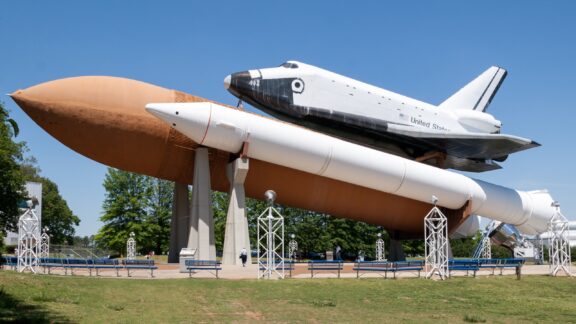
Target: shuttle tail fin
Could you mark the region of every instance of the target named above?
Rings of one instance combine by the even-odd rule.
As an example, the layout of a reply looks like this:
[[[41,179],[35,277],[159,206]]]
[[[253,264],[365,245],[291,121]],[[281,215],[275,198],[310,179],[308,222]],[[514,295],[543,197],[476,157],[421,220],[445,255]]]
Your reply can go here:
[[[439,105],[439,107],[447,109],[463,109],[476,110],[484,112],[487,108],[507,75],[507,71],[503,68],[492,66],[472,81]]]

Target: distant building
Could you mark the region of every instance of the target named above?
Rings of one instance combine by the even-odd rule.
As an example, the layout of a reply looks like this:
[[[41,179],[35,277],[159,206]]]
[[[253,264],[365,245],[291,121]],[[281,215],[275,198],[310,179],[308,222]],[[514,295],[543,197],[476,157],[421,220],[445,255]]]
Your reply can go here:
[[[36,206],[34,210],[41,224],[42,224],[42,183],[34,182],[26,182],[25,188],[27,193],[27,197],[36,197],[38,201],[38,205]],[[8,232],[4,240],[4,244],[7,246],[14,246],[18,244],[18,233]],[[39,228],[43,228],[40,225]]]

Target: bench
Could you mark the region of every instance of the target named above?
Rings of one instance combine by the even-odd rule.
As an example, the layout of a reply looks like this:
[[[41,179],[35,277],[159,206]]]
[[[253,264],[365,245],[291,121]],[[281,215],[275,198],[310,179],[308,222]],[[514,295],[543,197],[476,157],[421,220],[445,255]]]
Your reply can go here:
[[[309,261],[308,264],[308,270],[311,271],[311,278],[315,277],[314,276],[314,271],[337,271],[338,275],[338,278],[340,278],[340,274],[343,269],[343,262],[339,260],[330,261],[324,260],[317,260],[315,261]]]
[[[504,269],[509,268],[514,268],[517,276],[517,280],[521,278],[521,269],[525,261],[524,259],[518,258],[504,258],[502,259],[478,259],[479,263],[479,267],[482,269],[492,269],[492,275],[496,274],[495,273],[495,269],[500,268],[500,275],[502,275]]]
[[[65,275],[67,274],[67,270],[70,269],[70,274],[73,275],[74,273],[74,269],[89,269],[91,265],[88,259],[75,259],[69,258],[71,259],[63,259],[62,267],[63,267],[65,271]]]
[[[16,256],[2,256],[1,263],[2,268],[4,268],[4,266],[8,266],[9,267],[13,270],[16,270],[18,261]]]
[[[116,274],[119,278],[119,271],[121,268],[119,264],[118,259],[91,259],[93,260],[89,260],[90,267],[89,265],[90,276],[92,276],[92,270],[96,270],[96,276],[99,276],[99,271],[102,270],[106,270],[111,269],[116,271]]]
[[[424,262],[420,260],[415,260],[411,261],[396,261],[392,262],[386,261],[357,261],[353,270],[357,272],[357,278],[361,277],[360,272],[384,272],[384,277],[387,278],[387,273],[391,271],[394,275],[394,278],[396,278],[396,273],[400,271],[418,271],[418,277],[420,277],[422,271],[424,266]]]
[[[452,259],[448,261],[448,269],[450,274],[448,275],[451,276],[451,271],[466,271],[466,275],[468,276],[470,271],[474,272],[473,273],[473,276],[476,277],[476,273],[480,268],[480,263],[478,259]]]
[[[387,271],[392,271],[394,274],[394,278],[396,278],[396,272],[403,271],[417,271],[418,273],[418,277],[422,276],[421,275],[421,271],[423,270],[424,266],[424,261],[420,260],[413,260],[409,261],[394,261],[392,267]]]
[[[284,272],[288,271],[289,272],[289,276],[292,277],[292,271],[294,271],[295,267],[295,262],[293,261],[284,261],[280,264],[276,263],[276,270],[281,271],[283,270]],[[261,266],[260,265],[260,269],[261,271],[265,271],[267,269],[265,267]]]
[[[51,274],[51,269],[54,268],[60,268],[65,269],[64,266],[64,260],[66,259],[56,258],[40,258],[40,263],[39,265],[43,268],[43,272],[46,273],[46,269],[48,269],[48,274]]]
[[[153,275],[153,271],[158,268],[154,265],[154,260],[143,260],[135,259],[131,260],[125,259],[123,260],[122,261],[122,265],[127,271],[128,277],[130,277],[130,270],[150,270],[150,273],[151,277],[155,277]]]
[[[192,277],[192,272],[194,272],[204,270],[211,271],[215,271],[215,275],[218,280],[218,271],[222,269],[221,267],[221,263],[219,261],[213,260],[185,260],[185,266],[189,273],[189,277]]]
[[[354,266],[353,270],[357,272],[357,278],[361,277],[360,272],[384,272],[385,278],[389,269],[393,267],[393,262],[381,261],[357,261]]]

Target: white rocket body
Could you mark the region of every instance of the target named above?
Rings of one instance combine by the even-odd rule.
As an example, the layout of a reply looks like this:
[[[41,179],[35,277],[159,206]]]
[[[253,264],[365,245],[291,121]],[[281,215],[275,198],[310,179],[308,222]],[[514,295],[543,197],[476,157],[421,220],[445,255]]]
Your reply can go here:
[[[239,152],[244,142],[249,142],[248,156],[256,159],[337,180],[424,202],[430,202],[433,195],[437,197],[439,206],[454,209],[461,208],[470,199],[472,213],[514,225],[524,234],[538,234],[546,231],[548,222],[556,210],[551,205],[554,199],[545,191],[524,192],[469,178],[463,175],[444,170],[331,137],[297,126],[254,114],[221,106],[213,103],[202,102],[200,103],[152,103],[145,106],[148,111],[171,125],[179,131],[201,145],[233,153]]]

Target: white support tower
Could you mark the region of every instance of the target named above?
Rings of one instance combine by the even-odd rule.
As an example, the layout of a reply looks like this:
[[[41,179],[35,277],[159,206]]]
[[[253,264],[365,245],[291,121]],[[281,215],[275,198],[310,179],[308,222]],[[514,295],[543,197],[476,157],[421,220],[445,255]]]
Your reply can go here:
[[[291,241],[290,239],[289,244],[289,257],[291,262],[292,262],[296,259],[295,257],[298,250],[298,243],[295,239],[295,234],[290,234]]]
[[[482,240],[482,249],[480,254],[480,258],[486,259],[490,259],[492,258],[491,249],[491,239],[488,237],[484,237]]]
[[[274,201],[276,197],[276,193],[269,189],[265,194],[266,199],[270,205],[258,218],[258,266],[259,270],[258,274],[258,278],[270,279],[276,277],[281,279],[284,278],[284,218],[274,207]]]
[[[133,231],[132,233],[131,231],[129,239],[127,241],[127,255],[126,259],[129,260],[133,260],[135,259],[136,247],[135,235]]]
[[[385,254],[385,244],[383,239],[382,238],[382,234],[380,233],[377,234],[378,239],[376,241],[376,260],[379,261],[386,261]]]
[[[568,236],[568,222],[567,220],[560,211],[559,204],[556,201],[552,204],[556,209],[555,213],[549,223],[549,231],[551,234],[549,241],[550,275],[555,277],[561,269],[567,276],[572,276],[571,269],[571,254]]]
[[[17,268],[18,272],[23,272],[27,270],[31,271],[32,273],[36,273],[39,263],[39,259],[38,255],[40,250],[40,223],[34,209],[37,203],[35,196],[33,199],[27,202],[28,208],[19,219],[18,226],[18,239],[17,262]]]
[[[50,254],[50,237],[48,234],[48,229],[49,228],[45,227],[41,236],[40,245],[40,250],[39,257],[42,258],[48,258]]]
[[[433,195],[432,200],[434,206],[426,216],[424,220],[425,224],[425,254],[426,278],[430,278],[436,274],[443,280],[449,278],[448,259],[449,251],[448,233],[447,218],[436,205],[439,200]]]
[[[502,223],[499,221],[492,220],[486,227],[478,244],[476,247],[472,257],[475,259],[481,258],[486,259],[491,259],[492,256],[491,251],[491,247],[492,243],[491,241],[490,234]]]

